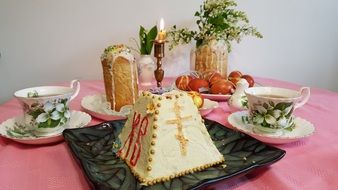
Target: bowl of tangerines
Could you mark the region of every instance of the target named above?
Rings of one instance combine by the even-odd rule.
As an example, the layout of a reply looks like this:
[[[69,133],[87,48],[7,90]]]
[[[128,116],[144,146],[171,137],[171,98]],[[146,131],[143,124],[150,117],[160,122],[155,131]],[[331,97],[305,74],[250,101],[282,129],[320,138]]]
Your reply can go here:
[[[183,74],[177,77],[175,81],[175,87],[181,90],[186,91],[192,91],[200,93],[202,97],[210,100],[219,101],[226,101],[234,92],[236,88],[236,83],[241,79],[246,79],[250,87],[254,86],[255,82],[252,76],[247,74],[243,74],[239,71],[233,71],[226,77],[222,77],[218,72],[212,71],[200,73],[196,72],[190,72],[186,74]]]

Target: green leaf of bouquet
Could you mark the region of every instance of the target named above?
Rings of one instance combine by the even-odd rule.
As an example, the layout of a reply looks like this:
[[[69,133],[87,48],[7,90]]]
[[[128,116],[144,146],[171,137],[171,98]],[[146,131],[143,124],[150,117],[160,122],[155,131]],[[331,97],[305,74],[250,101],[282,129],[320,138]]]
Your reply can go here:
[[[151,28],[146,37],[146,51],[147,55],[150,55],[153,47],[153,41],[154,41],[156,37],[158,32],[156,24],[155,26]]]
[[[208,19],[209,23],[213,25],[219,29],[225,29],[224,17],[221,15],[220,15],[216,17],[212,17]]]
[[[141,54],[145,54],[146,52],[146,38],[144,38],[144,35],[146,35],[146,32],[144,27],[142,26],[140,26],[139,34],[140,46],[140,52]]]
[[[198,39],[197,41],[196,39],[196,47],[200,47],[203,43],[203,40],[202,39]]]

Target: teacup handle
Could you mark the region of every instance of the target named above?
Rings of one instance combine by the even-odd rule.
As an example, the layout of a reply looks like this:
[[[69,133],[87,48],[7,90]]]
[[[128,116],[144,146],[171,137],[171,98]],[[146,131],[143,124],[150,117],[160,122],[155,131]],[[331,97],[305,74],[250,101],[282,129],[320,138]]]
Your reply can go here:
[[[300,107],[304,105],[309,100],[310,96],[310,88],[308,87],[302,87],[300,90],[301,97],[299,102],[295,104],[295,109]]]
[[[75,92],[73,94],[70,98],[70,101],[74,99],[78,94],[80,90],[80,84],[79,80],[72,80],[70,86],[70,88],[74,89]]]

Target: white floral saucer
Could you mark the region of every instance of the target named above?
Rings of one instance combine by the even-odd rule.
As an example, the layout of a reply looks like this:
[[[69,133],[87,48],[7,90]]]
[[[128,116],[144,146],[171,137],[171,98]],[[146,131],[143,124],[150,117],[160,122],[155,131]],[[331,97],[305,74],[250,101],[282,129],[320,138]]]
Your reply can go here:
[[[131,105],[123,106],[120,111],[121,112],[117,112],[115,111],[110,109],[110,104],[107,102],[106,97],[104,94],[94,94],[96,95],[92,95],[86,96],[82,99],[81,104],[82,107],[86,112],[95,117],[106,121],[117,120],[122,119],[126,119],[130,112],[132,108],[132,106]]]
[[[58,130],[51,133],[45,134],[40,133],[36,131],[32,130],[30,126],[27,126],[24,121],[25,120],[23,115],[11,118],[7,120],[0,124],[0,136],[15,141],[26,144],[47,144],[62,141],[63,139],[62,133],[64,129],[76,128],[80,128],[86,126],[91,120],[91,116],[86,113],[79,111],[71,111],[71,118],[66,126],[62,127]]]
[[[205,116],[212,112],[214,108],[215,109],[219,107],[219,103],[218,102],[207,99],[204,99],[204,103],[201,109],[200,107],[199,109],[201,116]]]
[[[273,144],[283,144],[293,142],[310,136],[314,133],[315,129],[314,125],[306,120],[299,117],[295,117],[295,128],[291,131],[285,130],[275,133],[268,133],[260,132],[259,130],[255,130],[253,125],[246,123],[244,117],[245,119],[248,115],[248,111],[241,111],[233,113],[232,114],[228,116],[228,121],[234,128],[263,142]]]

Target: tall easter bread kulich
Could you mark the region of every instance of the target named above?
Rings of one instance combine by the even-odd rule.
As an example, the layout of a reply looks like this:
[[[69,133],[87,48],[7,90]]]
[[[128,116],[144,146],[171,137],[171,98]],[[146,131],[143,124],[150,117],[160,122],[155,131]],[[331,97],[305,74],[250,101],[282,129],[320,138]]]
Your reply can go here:
[[[138,97],[138,80],[137,67],[134,56],[131,52],[130,48],[122,44],[114,45],[107,47],[101,57],[101,61],[103,69],[103,73],[105,89],[107,101],[110,103],[111,109],[116,111],[120,111],[121,107],[128,105],[133,105]]]
[[[135,176],[145,185],[152,185],[156,183],[167,181],[173,178],[199,171],[223,162],[224,158],[213,143],[196,106],[194,104],[192,99],[187,93],[174,90],[173,91],[158,95],[145,91],[140,96],[134,105],[133,111],[129,116],[123,129],[119,136],[120,147],[117,152],[117,155],[126,162]]]

